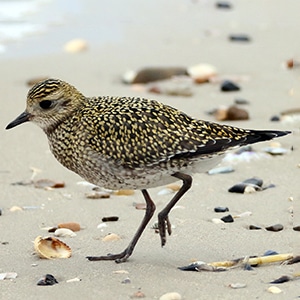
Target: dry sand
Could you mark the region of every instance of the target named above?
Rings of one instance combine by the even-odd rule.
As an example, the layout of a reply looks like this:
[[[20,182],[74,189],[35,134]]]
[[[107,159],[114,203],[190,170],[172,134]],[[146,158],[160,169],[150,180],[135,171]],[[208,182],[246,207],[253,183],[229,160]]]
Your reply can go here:
[[[182,272],[176,268],[197,260],[210,262],[237,258],[248,255],[260,255],[270,249],[283,253],[293,252],[299,254],[299,233],[292,230],[294,225],[289,209],[292,205],[299,214],[299,154],[300,144],[299,125],[269,121],[271,116],[289,108],[300,107],[299,68],[285,70],[281,64],[289,58],[300,58],[298,36],[300,3],[289,1],[233,1],[234,9],[227,11],[216,10],[213,3],[172,1],[148,3],[138,16],[124,24],[122,40],[117,43],[106,44],[75,55],[60,53],[42,56],[2,60],[0,72],[1,84],[1,154],[0,243],[0,272],[18,272],[17,279],[0,281],[1,299],[127,299],[139,289],[146,295],[146,299],[158,299],[163,293],[177,291],[185,299],[272,299],[276,297],[268,292],[269,282],[283,275],[292,275],[297,267],[276,264],[257,268],[253,271],[237,269],[219,273]],[[141,220],[144,212],[133,207],[133,203],[143,201],[139,190],[132,196],[113,196],[109,199],[89,200],[84,197],[89,188],[77,185],[81,178],[62,167],[49,152],[46,137],[40,129],[31,124],[26,124],[9,131],[4,130],[5,126],[24,110],[27,90],[26,80],[36,76],[50,76],[60,78],[73,84],[86,95],[131,95],[155,98],[199,118],[212,119],[204,113],[222,104],[229,105],[237,98],[247,98],[251,104],[245,108],[250,112],[250,121],[231,123],[246,128],[292,130],[293,134],[279,140],[284,147],[295,150],[283,156],[237,163],[233,173],[210,176],[203,174],[195,174],[192,188],[179,203],[180,208],[173,210],[169,218],[175,227],[164,248],[160,247],[159,236],[148,226],[128,262],[120,265],[110,262],[89,262],[84,257],[88,255],[98,255],[120,251],[127,245]],[[250,80],[238,83],[243,87],[240,92],[224,94],[219,91],[219,85],[207,84],[193,87],[194,95],[189,98],[148,94],[120,83],[119,76],[130,67],[134,69],[146,66],[188,66],[197,63],[209,63],[215,66],[221,75],[247,75]],[[85,227],[75,238],[63,240],[74,250],[71,259],[42,260],[33,254],[33,241],[37,235],[48,235],[40,228],[68,221],[78,222]],[[30,178],[30,166],[43,170],[36,178],[48,178],[66,181],[65,189],[47,191],[28,186],[14,186],[10,183]],[[275,183],[275,188],[248,195],[227,193],[227,189],[233,184],[253,176],[259,176],[268,183]],[[215,206],[229,206],[231,215],[251,210],[252,216],[228,224],[216,225],[210,219],[220,216],[212,211]],[[282,293],[275,296],[279,299],[294,299],[300,296],[300,280],[281,284]],[[281,232],[251,231],[246,228],[250,224],[267,226],[278,223],[285,225]],[[60,283],[51,287],[40,287],[36,285],[39,278],[48,273],[54,275]],[[230,33],[247,33],[253,40],[249,43],[230,43],[227,38]],[[156,195],[162,188],[150,190],[160,212],[172,195]],[[118,215],[120,219],[103,230],[97,229],[102,216]],[[110,232],[118,233],[122,240],[104,244],[100,239]],[[14,205],[43,207],[19,212],[9,212]],[[228,287],[229,283],[246,283],[246,288],[234,290]],[[80,282],[66,283],[66,279],[81,278]],[[255,145],[253,149],[260,151],[267,143]],[[117,270],[126,270],[129,274],[113,274]],[[130,284],[121,283],[126,277],[130,277]],[[116,9],[116,16],[123,14]],[[205,35],[210,29],[213,34]],[[288,201],[293,196],[294,202]]]

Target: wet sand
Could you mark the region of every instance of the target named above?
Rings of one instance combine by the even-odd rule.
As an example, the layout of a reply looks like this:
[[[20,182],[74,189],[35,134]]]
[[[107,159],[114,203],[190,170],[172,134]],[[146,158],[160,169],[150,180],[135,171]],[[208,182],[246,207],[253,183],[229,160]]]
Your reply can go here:
[[[269,282],[283,275],[292,275],[300,267],[276,264],[260,267],[251,272],[237,269],[219,273],[201,272],[183,272],[176,268],[198,260],[209,262],[233,259],[250,255],[260,255],[271,249],[281,253],[300,253],[299,233],[293,230],[299,214],[299,152],[300,144],[299,123],[270,122],[270,117],[284,110],[300,106],[299,68],[288,70],[281,65],[289,58],[300,58],[298,35],[300,4],[295,2],[243,1],[233,4],[233,9],[228,11],[216,10],[214,5],[203,2],[182,3],[176,2],[145,6],[149,10],[124,24],[121,41],[102,44],[77,54],[57,53],[41,56],[2,60],[0,72],[1,82],[1,159],[0,242],[0,272],[18,272],[17,279],[0,281],[2,299],[52,299],[56,298],[75,299],[129,299],[139,288],[146,295],[146,299],[157,299],[165,293],[175,291],[181,294],[183,299],[273,299],[274,295],[267,292]],[[89,262],[84,257],[88,255],[99,255],[121,251],[127,246],[144,214],[143,210],[135,210],[133,203],[142,202],[142,194],[137,190],[133,196],[112,196],[108,199],[94,200],[86,199],[85,194],[90,188],[76,184],[83,179],[64,168],[55,160],[49,150],[46,137],[42,131],[33,124],[26,124],[9,131],[4,130],[5,126],[24,110],[27,90],[26,81],[37,76],[51,76],[70,82],[87,96],[106,95],[137,96],[153,98],[178,108],[197,118],[213,120],[206,112],[221,105],[231,105],[236,98],[245,98],[251,103],[245,107],[251,113],[248,121],[226,122],[245,128],[291,130],[293,134],[278,140],[286,149],[295,149],[284,155],[237,163],[233,173],[210,176],[206,174],[195,174],[192,189],[184,196],[169,216],[174,227],[165,247],[161,249],[159,236],[148,226],[128,262],[120,265],[110,262]],[[240,82],[241,91],[233,93],[220,93],[219,84],[194,85],[192,97],[177,97],[151,94],[120,83],[120,76],[128,69],[136,69],[146,66],[189,66],[198,63],[209,63],[216,67],[220,75],[246,76],[248,80]],[[33,254],[33,241],[37,235],[48,235],[41,228],[69,221],[79,222],[84,228],[73,238],[62,238],[73,250],[72,258],[57,260],[42,260]],[[31,178],[30,166],[43,170],[35,179],[46,178],[66,181],[66,188],[47,191],[28,186],[11,185],[11,183]],[[277,187],[249,195],[228,193],[228,188],[236,183],[254,176],[260,177],[267,183],[273,183]],[[232,215],[251,210],[252,216],[227,224],[213,224],[210,220],[221,216],[213,212],[214,206],[228,206]],[[283,291],[277,297],[281,299],[293,299],[299,296],[299,280],[284,283],[278,287]],[[251,231],[246,228],[252,223],[263,227],[281,222],[285,229],[279,232]],[[156,203],[159,212],[173,195],[157,195],[163,187],[149,190]],[[51,287],[37,287],[38,279],[48,273],[54,275],[60,283]],[[252,38],[251,43],[232,43],[227,39],[230,33],[246,33]],[[108,224],[103,230],[97,228],[103,216],[118,215],[120,221]],[[121,241],[103,243],[100,239],[111,232],[121,235]],[[10,213],[11,206],[31,206],[39,208]],[[227,285],[237,282],[246,283],[244,289],[231,289]],[[259,152],[270,143],[261,143],[252,147]],[[66,279],[81,278],[80,282],[66,283]],[[294,221],[289,211],[293,205],[295,214]],[[118,270],[126,270],[129,274],[114,274]],[[130,284],[121,283],[126,277],[130,277]],[[150,225],[157,219],[155,215]]]

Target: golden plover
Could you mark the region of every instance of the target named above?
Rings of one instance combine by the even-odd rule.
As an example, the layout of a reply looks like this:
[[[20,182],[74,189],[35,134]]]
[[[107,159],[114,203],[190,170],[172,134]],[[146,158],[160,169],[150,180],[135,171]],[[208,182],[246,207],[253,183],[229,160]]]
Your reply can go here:
[[[153,100],[135,97],[86,97],[70,84],[57,79],[48,79],[38,83],[28,91],[26,111],[6,126],[6,130],[28,121],[32,121],[42,128],[48,138],[51,151],[60,163],[93,184],[110,189],[140,189],[146,202],[146,210],[145,215],[136,233],[126,249],[118,254],[110,254],[106,256],[86,257],[90,260],[114,260],[118,262],[124,262],[130,257],[138,240],[155,211],[155,205],[146,189],[167,184],[179,179],[183,181],[183,185],[166,206],[158,215],[158,224],[162,247],[166,242],[166,231],[171,235],[171,226],[168,215],[172,208],[191,186],[192,182],[191,173],[204,172],[217,165],[226,151],[235,147],[264,141],[286,135],[290,131],[256,130],[243,129],[195,119],[176,109]]]

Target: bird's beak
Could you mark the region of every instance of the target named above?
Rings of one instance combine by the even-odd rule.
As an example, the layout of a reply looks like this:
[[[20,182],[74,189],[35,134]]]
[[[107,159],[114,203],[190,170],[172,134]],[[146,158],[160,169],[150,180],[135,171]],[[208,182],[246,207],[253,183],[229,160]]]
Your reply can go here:
[[[29,114],[29,113],[25,111],[26,112],[24,112],[18,116],[15,120],[9,123],[6,127],[6,129],[10,129],[14,127],[30,120],[31,114]]]

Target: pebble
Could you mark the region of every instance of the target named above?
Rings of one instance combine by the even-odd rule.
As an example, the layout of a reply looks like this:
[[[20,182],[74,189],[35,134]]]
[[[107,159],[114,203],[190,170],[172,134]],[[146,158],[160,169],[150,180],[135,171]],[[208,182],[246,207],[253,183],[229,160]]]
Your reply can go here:
[[[269,226],[264,228],[268,231],[270,231],[277,232],[283,230],[284,226],[283,228],[283,225],[279,224],[274,224],[276,225]]]
[[[272,250],[268,250],[264,252],[263,256],[266,256],[276,255],[280,254],[276,251]]]
[[[236,184],[227,190],[230,192],[233,193],[252,193],[256,191],[260,191],[264,189],[262,188],[263,180],[259,178],[255,177],[254,177],[249,179],[243,181],[243,182]],[[271,187],[270,185],[269,187]]]
[[[0,217],[2,214],[2,209],[0,207]]]
[[[214,210],[216,213],[221,213],[229,211],[229,208],[227,207],[215,207]]]
[[[294,226],[293,229],[295,231],[300,231],[300,225],[296,225],[298,226]]]
[[[243,42],[250,42],[250,40],[251,40],[249,36],[245,34],[233,34],[229,36],[230,41]]]
[[[229,214],[229,215],[222,217],[221,220],[225,223],[230,223],[234,222],[234,221],[233,217]]]
[[[88,49],[88,44],[84,39],[80,39],[78,38],[69,41],[65,44],[63,48],[65,52],[70,53],[77,53],[82,52]]]
[[[214,168],[208,171],[207,173],[210,175],[221,174],[230,173],[234,171],[234,168],[231,166],[223,166],[225,167],[220,167]]]
[[[182,297],[179,293],[175,292],[171,292],[167,293],[163,295],[158,299],[160,300],[181,300],[182,298]]]
[[[287,282],[291,280],[291,277],[284,275],[286,276],[281,276],[281,277],[275,280],[270,282],[272,284],[279,284]]]
[[[118,235],[113,233],[110,233],[108,234],[103,238],[102,239],[103,242],[108,242],[120,240],[122,238]]]
[[[122,284],[130,284],[131,282],[130,278],[128,277],[121,281]]]
[[[229,287],[233,288],[234,289],[238,289],[247,287],[246,286],[246,284],[244,283],[232,283],[228,285],[230,286]]]
[[[239,108],[235,106],[230,106],[227,111],[227,116],[225,120],[231,120],[229,121],[240,120],[249,120],[249,116],[248,112],[244,109]]]
[[[141,210],[146,210],[146,203],[136,203],[135,206],[136,209]]]
[[[275,286],[271,286],[266,290],[269,292],[273,294],[278,294],[282,292],[282,290]]]
[[[262,228],[262,227],[255,225],[249,225],[249,230],[261,230]]]
[[[131,296],[129,297],[132,298],[144,298],[147,296],[141,291],[139,290],[136,292]]]
[[[98,191],[93,191],[85,194],[86,198],[91,199],[103,199],[110,198],[110,194],[106,192]]]
[[[227,2],[220,1],[216,3],[216,7],[218,8],[225,9],[231,9],[232,7],[232,5],[228,2]]]
[[[221,91],[226,92],[235,91],[239,91],[240,89],[240,87],[231,81],[226,80],[222,82],[221,87]]]
[[[102,229],[107,227],[109,226],[105,223],[101,223],[97,225],[97,229]]]
[[[102,222],[114,222],[119,220],[119,217],[117,216],[112,216],[108,217],[104,217],[102,218]]]
[[[50,274],[47,274],[41,278],[37,283],[37,285],[43,286],[47,286],[57,284],[58,282],[54,276]]]
[[[73,232],[80,231],[81,227],[79,223],[73,222],[69,222],[67,223],[62,223],[58,224],[58,226],[56,227],[61,228],[66,228],[72,230]]]
[[[207,82],[211,81],[209,80],[211,79],[217,75],[217,71],[215,67],[209,64],[197,64],[199,65],[192,66],[187,69],[187,71],[188,75],[192,78],[194,82],[199,84]]]
[[[276,122],[280,121],[280,116],[276,115],[275,115],[271,117],[270,120],[272,122]]]
[[[238,98],[234,100],[234,103],[240,105],[244,105],[249,104],[249,101],[245,99],[239,98]]]
[[[156,84],[149,87],[148,92],[158,94],[163,94],[173,96],[182,96],[189,97],[193,95],[193,93],[191,87],[191,83],[186,81],[187,80],[180,80],[176,79],[178,80],[173,80],[165,81],[157,83]]]

